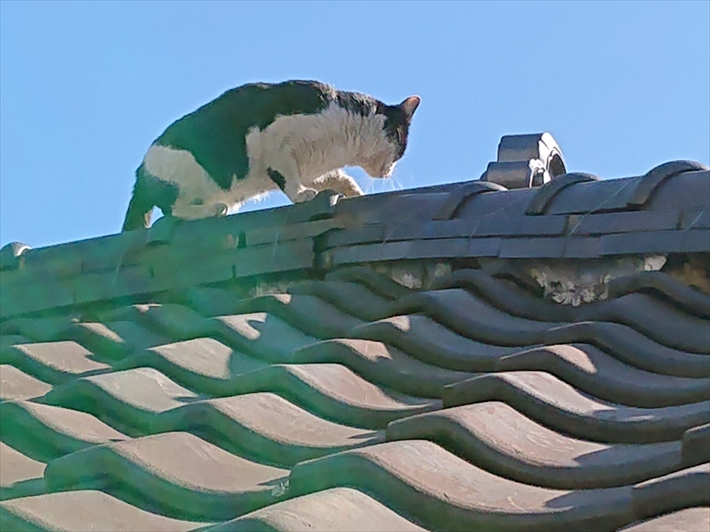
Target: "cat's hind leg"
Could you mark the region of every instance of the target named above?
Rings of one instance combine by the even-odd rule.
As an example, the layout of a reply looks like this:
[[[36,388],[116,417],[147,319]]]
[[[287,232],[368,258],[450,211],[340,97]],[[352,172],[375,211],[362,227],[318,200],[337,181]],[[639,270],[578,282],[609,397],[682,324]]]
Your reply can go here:
[[[151,182],[152,176],[148,175],[142,164],[136,171],[136,178],[122,228],[122,232],[136,230],[142,228],[149,228],[153,209],[156,204],[153,187]]]
[[[312,185],[314,189],[318,191],[327,190],[332,190],[347,197],[363,196],[363,191],[354,179],[348,175],[341,169],[338,169],[327,173],[315,180]]]

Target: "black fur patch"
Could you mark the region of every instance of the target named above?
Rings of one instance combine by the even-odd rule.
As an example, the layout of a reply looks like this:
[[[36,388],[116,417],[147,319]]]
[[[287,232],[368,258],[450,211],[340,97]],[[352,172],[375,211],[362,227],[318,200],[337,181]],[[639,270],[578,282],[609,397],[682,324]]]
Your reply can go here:
[[[246,150],[246,135],[251,128],[256,127],[263,130],[280,115],[314,114],[326,109],[333,99],[333,89],[324,84],[313,81],[290,81],[278,84],[256,83],[244,85],[227,91],[219,97],[173,123],[155,142],[155,144],[189,151],[220,187],[226,190],[231,187],[233,176],[240,180],[249,172]]]
[[[395,160],[399,160],[404,154],[408,141],[409,121],[407,115],[401,107],[397,106],[391,106],[382,104],[378,109],[378,113],[386,115],[384,128],[387,136],[396,147],[395,156]]]
[[[141,182],[146,195],[152,199],[155,206],[159,207],[164,215],[171,215],[173,206],[179,194],[179,190],[177,185],[164,181],[153,176],[146,171],[145,172],[142,166],[139,169],[139,177],[137,182]]]
[[[149,226],[154,206],[158,206],[165,215],[170,215],[174,204],[178,196],[178,186],[162,181],[149,174],[141,163],[136,172],[136,177],[131,198],[124,221],[122,231],[127,231]]]
[[[281,191],[285,191],[286,181],[284,176],[279,172],[270,168],[267,171],[269,178],[278,186]]]
[[[354,114],[362,116],[369,116],[375,113],[377,110],[379,102],[373,98],[367,95],[355,92],[339,91],[336,97],[336,101],[339,106]]]

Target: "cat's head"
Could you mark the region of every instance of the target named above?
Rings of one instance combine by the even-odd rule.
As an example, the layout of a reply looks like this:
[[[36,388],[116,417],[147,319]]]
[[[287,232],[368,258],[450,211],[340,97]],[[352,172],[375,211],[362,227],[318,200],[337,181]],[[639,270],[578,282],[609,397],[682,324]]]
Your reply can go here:
[[[378,102],[376,114],[384,116],[382,133],[384,142],[378,142],[378,149],[368,156],[361,166],[369,176],[377,178],[386,178],[390,177],[398,160],[402,158],[407,146],[409,128],[414,114],[421,101],[419,96],[410,96],[398,105],[388,105]]]

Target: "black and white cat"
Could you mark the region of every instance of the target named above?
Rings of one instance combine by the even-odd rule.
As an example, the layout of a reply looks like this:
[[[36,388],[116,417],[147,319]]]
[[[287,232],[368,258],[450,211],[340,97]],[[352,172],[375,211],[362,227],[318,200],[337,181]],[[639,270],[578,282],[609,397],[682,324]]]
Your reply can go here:
[[[398,105],[387,105],[372,97],[360,93],[340,91],[328,85],[313,81],[288,81],[279,84],[253,83],[229,90],[214,100],[171,124],[150,147],[136,173],[136,180],[123,227],[124,231],[149,226],[153,207],[157,206],[165,214],[184,219],[196,219],[227,214],[228,209],[270,190],[281,189],[293,203],[311,200],[320,190],[331,189],[348,197],[362,195],[362,191],[355,181],[341,169],[346,166],[359,166],[371,177],[385,178],[390,176],[396,163],[405,152],[411,120],[420,102],[419,96],[411,96]]]

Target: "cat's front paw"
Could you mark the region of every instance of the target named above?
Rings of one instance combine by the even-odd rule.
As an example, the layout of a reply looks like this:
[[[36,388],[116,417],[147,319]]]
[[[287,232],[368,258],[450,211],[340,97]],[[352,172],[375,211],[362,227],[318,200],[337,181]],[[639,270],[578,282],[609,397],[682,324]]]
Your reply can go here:
[[[297,194],[294,203],[300,203],[310,201],[317,195],[317,191],[313,189],[309,188],[305,188]]]
[[[354,182],[354,186],[348,188],[344,191],[344,195],[347,197],[355,197],[362,196],[365,194],[364,193],[360,187],[355,183]]]

